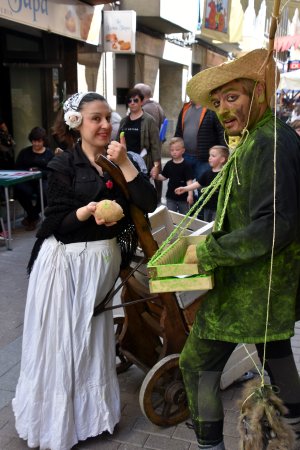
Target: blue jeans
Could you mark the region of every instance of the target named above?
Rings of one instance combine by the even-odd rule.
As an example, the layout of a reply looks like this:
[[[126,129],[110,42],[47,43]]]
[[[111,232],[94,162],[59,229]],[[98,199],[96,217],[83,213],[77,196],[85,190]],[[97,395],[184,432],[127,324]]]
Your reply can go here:
[[[204,172],[210,168],[210,166],[208,162],[198,160],[196,157],[192,156],[189,155],[185,153],[183,156],[185,160],[191,164],[193,168],[194,172],[194,178],[198,179]]]

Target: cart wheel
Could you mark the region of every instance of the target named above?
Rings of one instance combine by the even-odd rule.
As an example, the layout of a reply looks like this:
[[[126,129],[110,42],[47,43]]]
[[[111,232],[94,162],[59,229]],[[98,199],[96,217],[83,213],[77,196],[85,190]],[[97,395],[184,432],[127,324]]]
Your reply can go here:
[[[119,360],[121,362],[117,362],[116,365],[117,374],[119,374],[124,372],[133,364],[126,357],[122,352],[120,346],[119,341],[119,337],[121,333],[124,322],[124,317],[122,316],[115,316],[114,319],[115,338],[116,342],[116,356]]]
[[[175,425],[185,420],[189,417],[189,412],[187,404],[187,400],[181,373],[179,366],[179,354],[173,354],[164,358],[154,365],[152,369],[147,374],[143,382],[140,390],[139,399],[141,409],[144,415],[153,423],[160,426],[170,426]]]

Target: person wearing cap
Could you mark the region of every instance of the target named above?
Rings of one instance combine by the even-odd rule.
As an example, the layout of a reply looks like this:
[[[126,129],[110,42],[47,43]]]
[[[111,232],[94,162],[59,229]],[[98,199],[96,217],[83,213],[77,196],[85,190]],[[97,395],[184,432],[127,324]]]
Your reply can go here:
[[[294,333],[295,321],[299,319],[300,239],[300,152],[299,137],[288,125],[275,118],[270,107],[279,79],[279,75],[271,52],[259,48],[231,62],[205,70],[196,75],[188,82],[187,93],[192,100],[215,111],[225,131],[232,153],[219,178],[214,180],[220,189],[214,230],[203,243],[188,248],[187,262],[198,262],[200,272],[213,272],[215,287],[207,293],[196,315],[193,326],[180,357],[180,365],[187,394],[193,425],[200,448],[221,450],[225,448],[223,440],[223,410],[220,393],[220,380],[225,364],[238,343],[255,343],[260,358],[264,363],[272,384],[277,387],[280,397],[289,411],[285,420],[293,425],[295,433],[300,432],[300,383],[292,352],[290,340]],[[295,449],[300,449],[298,440]]]
[[[25,313],[20,376],[17,384],[15,396],[12,402],[17,432],[22,439],[26,440],[30,448],[61,450],[71,449],[78,441],[107,432],[112,433],[120,418],[120,391],[116,372],[114,328],[112,310],[106,310],[94,317],[94,308],[102,303],[115,284],[120,272],[120,265],[127,266],[137,245],[137,236],[130,220],[128,201],[119,188],[117,182],[95,162],[95,157],[101,153],[118,165],[126,181],[131,201],[145,213],[153,211],[156,207],[156,193],[147,176],[140,173],[128,157],[124,137],[118,142],[110,141],[111,127],[111,110],[104,97],[95,92],[73,94],[64,104],[61,125],[57,121],[55,131],[60,142],[70,142],[68,149],[55,155],[48,165],[48,205],[45,211],[45,219],[37,233],[37,237],[29,263],[30,274]],[[97,203],[105,199],[104,208],[109,209],[114,200],[122,207],[124,216],[119,221],[107,217],[106,220],[97,214]]]

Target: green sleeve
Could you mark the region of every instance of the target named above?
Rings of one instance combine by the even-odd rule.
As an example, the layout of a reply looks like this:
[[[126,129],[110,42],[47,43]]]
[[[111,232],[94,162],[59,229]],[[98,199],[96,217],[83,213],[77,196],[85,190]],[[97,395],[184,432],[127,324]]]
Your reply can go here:
[[[237,266],[249,263],[259,258],[270,257],[273,243],[274,215],[274,151],[273,140],[261,132],[251,144],[251,140],[245,152],[237,162],[237,169],[239,173],[240,185],[236,182],[233,186],[227,211],[228,216],[225,220],[224,230],[210,234],[204,243],[199,244],[197,248],[197,255],[200,265],[206,270],[212,270],[219,266]],[[299,203],[300,157],[299,144],[290,133],[283,133],[278,139],[276,153],[276,204],[275,235],[274,249],[277,253],[295,240],[299,240]]]

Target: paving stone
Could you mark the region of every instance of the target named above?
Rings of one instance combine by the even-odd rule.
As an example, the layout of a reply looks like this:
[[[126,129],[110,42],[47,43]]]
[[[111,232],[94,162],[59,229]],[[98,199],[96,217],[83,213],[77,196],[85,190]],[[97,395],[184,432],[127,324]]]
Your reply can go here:
[[[23,440],[18,438],[12,438],[9,442],[9,443],[4,446],[1,450],[28,450],[28,445],[27,447],[26,441]],[[35,449],[38,450],[38,448]]]
[[[227,436],[234,437],[238,437],[237,422],[236,423],[232,423],[228,422],[224,424],[224,434]]]
[[[7,391],[0,389],[0,409],[6,406],[11,403],[11,399],[12,400],[14,396],[14,392],[10,391]]]
[[[9,391],[13,393],[15,392],[15,388],[19,377],[20,369],[20,363],[18,362],[17,364],[13,366],[13,367],[0,377],[0,391]]]
[[[196,442],[196,436],[194,430],[189,428],[186,426],[177,426],[172,437],[178,439],[184,440],[185,441]]]
[[[230,437],[225,436],[224,438],[224,442],[226,450],[239,450],[239,439],[237,439]]]
[[[167,437],[171,437],[175,431],[175,427],[160,427],[154,424],[148,420],[142,417],[141,417],[136,420],[134,427],[135,430],[137,430],[151,434],[155,434]]]
[[[148,436],[148,434],[128,428],[121,429],[120,430],[116,429],[111,437],[108,437],[108,440],[112,440],[121,443],[126,443],[138,446],[143,446]]]
[[[13,413],[11,413],[11,418],[9,414],[10,419],[6,422],[0,430],[0,436],[5,436],[13,438],[18,438],[18,434],[15,428],[15,419],[13,415]]]
[[[239,412],[237,408],[234,410],[227,410],[225,416],[224,421],[225,425],[227,422],[234,423],[235,423],[236,425],[239,414]]]
[[[199,448],[197,444],[192,443],[190,447],[189,446],[189,450],[199,450]]]
[[[7,345],[3,348],[0,349],[0,376],[1,376],[14,366],[20,361],[21,350],[22,340],[21,336],[16,339]]]
[[[85,441],[83,441],[72,447],[72,450],[102,450],[117,450],[120,448],[120,444],[116,442],[109,441],[106,437],[104,438],[101,436],[99,436],[94,438],[90,438]]]
[[[2,449],[11,441],[11,437],[3,436],[0,435],[0,449]]]
[[[169,449],[176,450],[188,450],[190,446],[190,443],[182,440],[174,439],[169,439],[162,436],[150,435],[144,445],[144,448],[156,450],[165,450]]]

